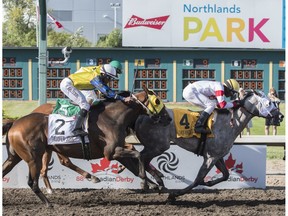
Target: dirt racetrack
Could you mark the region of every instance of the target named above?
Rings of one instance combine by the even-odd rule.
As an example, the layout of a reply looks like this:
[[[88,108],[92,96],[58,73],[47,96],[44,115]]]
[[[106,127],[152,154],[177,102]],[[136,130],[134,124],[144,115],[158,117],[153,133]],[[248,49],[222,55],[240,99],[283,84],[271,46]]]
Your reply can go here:
[[[191,215],[195,216],[214,215],[251,215],[272,216],[285,215],[285,162],[282,160],[269,160],[267,164],[267,186],[266,190],[260,189],[215,190],[193,190],[193,193],[187,194],[178,198],[174,204],[166,204],[167,194],[150,193],[142,194],[134,190],[93,190],[89,189],[75,190],[54,190],[53,195],[47,195],[48,199],[53,203],[53,208],[47,209],[39,200],[30,189],[3,189],[3,215],[31,215],[35,216],[40,215],[120,215],[130,216],[139,215]]]

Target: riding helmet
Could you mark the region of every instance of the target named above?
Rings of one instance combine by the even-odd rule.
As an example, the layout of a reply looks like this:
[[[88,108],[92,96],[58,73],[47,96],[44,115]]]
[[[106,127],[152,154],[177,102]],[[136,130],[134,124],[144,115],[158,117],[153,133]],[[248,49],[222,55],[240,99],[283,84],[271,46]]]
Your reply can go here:
[[[117,74],[121,74],[122,72],[122,66],[120,62],[116,60],[114,60],[110,62],[110,65],[114,67],[116,70]]]
[[[101,73],[111,77],[115,79],[118,77],[116,71],[116,69],[112,66],[109,64],[105,64],[101,67],[100,71]]]
[[[238,92],[240,87],[239,83],[234,79],[229,79],[224,82],[224,86],[226,86],[230,91],[234,92]]]

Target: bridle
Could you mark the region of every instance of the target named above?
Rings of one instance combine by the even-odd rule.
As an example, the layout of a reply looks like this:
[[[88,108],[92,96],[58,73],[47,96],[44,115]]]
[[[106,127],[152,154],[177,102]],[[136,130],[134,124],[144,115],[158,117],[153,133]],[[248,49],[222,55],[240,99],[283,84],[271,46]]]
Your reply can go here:
[[[253,90],[248,92],[247,93],[243,99],[241,99],[245,101],[244,102],[254,94],[257,100],[257,104],[254,106],[258,106],[258,108],[256,111],[252,111],[248,109],[244,106],[242,106],[238,109],[240,110],[243,109],[248,113],[254,117],[256,116],[258,117],[262,117],[266,118],[269,114],[272,118],[273,115],[270,113],[275,110],[276,109],[274,109],[270,111],[265,107],[267,107],[267,103],[266,105],[264,99],[266,98],[262,96],[265,95],[257,92],[258,91]],[[237,119],[237,121],[239,121],[244,113],[242,110],[241,113]],[[233,113],[232,111],[231,123],[232,121],[233,123]],[[269,103],[269,107],[271,102],[270,99],[269,101],[268,99]],[[261,112],[261,108],[262,106],[262,110]],[[232,122],[232,126],[233,126],[233,124]]]
[[[152,94],[150,94],[146,92],[145,102],[141,102],[134,94],[131,94],[131,96],[135,101],[137,103],[141,105],[142,107],[153,121],[154,124],[159,123],[161,119],[161,115],[160,115],[163,109],[165,109],[165,106],[164,106],[162,101],[158,99],[157,95],[152,91],[151,90]]]
[[[244,106],[243,106],[238,109],[243,109],[248,113],[254,117],[256,116],[258,117],[262,117],[266,118],[268,115],[272,117],[271,111],[272,111],[276,110],[274,109],[270,111],[265,107],[267,107],[264,100],[266,98],[262,96],[264,95],[254,90],[251,91],[250,90],[244,98],[243,97],[244,103],[253,93],[257,100],[258,104],[256,104],[260,107],[257,109],[257,113],[253,112],[249,110]],[[269,99],[269,107],[271,102]],[[242,115],[243,113],[242,111],[240,117],[240,119]],[[262,106],[262,110],[261,112],[261,108]]]
[[[146,112],[149,116],[150,112],[150,111],[147,106],[143,103],[133,94],[131,94],[131,96],[135,101],[137,103],[141,105],[144,110],[146,110]]]

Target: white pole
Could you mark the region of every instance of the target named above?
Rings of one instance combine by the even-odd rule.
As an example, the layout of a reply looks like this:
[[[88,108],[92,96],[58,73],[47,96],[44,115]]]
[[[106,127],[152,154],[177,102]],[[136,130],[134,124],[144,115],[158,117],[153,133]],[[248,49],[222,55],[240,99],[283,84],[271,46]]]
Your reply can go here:
[[[116,30],[117,26],[117,8],[120,8],[121,4],[119,3],[110,3],[111,8],[115,9],[114,10],[114,27]]]
[[[117,8],[118,7],[114,6],[114,29],[118,28],[117,27]]]

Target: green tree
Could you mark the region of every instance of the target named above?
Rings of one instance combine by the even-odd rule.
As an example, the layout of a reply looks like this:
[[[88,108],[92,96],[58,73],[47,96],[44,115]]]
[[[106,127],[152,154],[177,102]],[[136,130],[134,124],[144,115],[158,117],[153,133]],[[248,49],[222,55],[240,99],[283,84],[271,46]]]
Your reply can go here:
[[[36,11],[35,4],[33,0],[18,1],[10,0],[3,0],[3,7],[5,10],[4,22],[2,28],[3,33],[2,36],[2,42],[3,46],[17,47],[18,46],[36,46],[36,18],[35,20]]]
[[[36,27],[37,23],[36,14],[36,7],[35,0],[24,0],[20,1],[10,0],[3,0],[3,7],[5,11],[2,33],[2,45],[9,47],[27,47],[36,46]],[[82,36],[82,32],[81,28],[77,30],[74,34],[63,32],[56,32],[48,25],[47,40],[47,46],[54,47],[72,46],[73,47],[91,47],[91,43],[86,39]]]
[[[114,29],[109,35],[101,37],[98,41],[96,45],[96,47],[122,47],[122,35],[120,29]]]
[[[48,47],[59,47],[64,46],[77,47],[91,47],[92,43],[91,43],[86,39],[83,37],[82,36],[82,28],[79,28],[74,34],[70,34],[65,32],[58,33],[52,30],[48,31],[48,44],[47,42]]]

